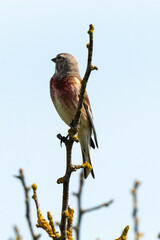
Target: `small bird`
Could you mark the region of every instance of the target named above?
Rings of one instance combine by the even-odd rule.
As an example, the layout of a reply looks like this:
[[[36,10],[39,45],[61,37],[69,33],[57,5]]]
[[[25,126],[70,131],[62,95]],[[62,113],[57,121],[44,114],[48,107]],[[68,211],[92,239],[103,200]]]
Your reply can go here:
[[[77,111],[81,86],[81,82],[82,80],[80,76],[79,71],[78,63],[74,57],[70,54],[66,53],[61,53],[51,60],[55,63],[55,72],[53,76],[50,81],[50,93],[52,101],[59,115],[64,122],[69,126],[74,118]],[[90,151],[90,145],[94,150],[95,144],[98,149],[98,145],[96,133],[93,121],[93,117],[87,92],[85,92],[82,110],[78,127],[79,131],[78,132],[78,137],[80,141],[81,148],[83,160],[83,164],[86,160],[91,166]],[[84,168],[84,178],[87,178],[90,172],[87,168]],[[94,172],[92,167],[91,173],[93,178],[95,178]],[[93,131],[95,143],[91,137]]]

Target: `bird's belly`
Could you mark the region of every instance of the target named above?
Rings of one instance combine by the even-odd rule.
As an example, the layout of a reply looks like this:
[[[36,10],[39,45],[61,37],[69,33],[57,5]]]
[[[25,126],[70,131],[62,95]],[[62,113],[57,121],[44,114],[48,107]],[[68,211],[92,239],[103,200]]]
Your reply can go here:
[[[55,107],[59,115],[64,122],[65,122],[69,127],[71,123],[74,118],[76,112],[76,108],[74,106],[70,101],[70,103],[67,101],[63,101],[65,100],[58,97],[55,94],[54,103]]]

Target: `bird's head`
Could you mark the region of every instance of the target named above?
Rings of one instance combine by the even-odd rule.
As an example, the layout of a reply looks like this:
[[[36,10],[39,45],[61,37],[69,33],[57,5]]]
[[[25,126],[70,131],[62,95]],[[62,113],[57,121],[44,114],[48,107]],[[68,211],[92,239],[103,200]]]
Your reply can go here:
[[[51,59],[55,64],[55,75],[60,78],[67,76],[79,77],[79,69],[77,60],[70,54],[66,53],[59,53],[55,58]]]

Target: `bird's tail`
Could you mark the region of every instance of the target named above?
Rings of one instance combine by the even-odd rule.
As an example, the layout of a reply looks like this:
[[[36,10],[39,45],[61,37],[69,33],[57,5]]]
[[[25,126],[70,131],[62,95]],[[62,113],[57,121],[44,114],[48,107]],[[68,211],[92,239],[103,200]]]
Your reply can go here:
[[[81,145],[81,147],[83,160],[83,163],[87,162],[92,166],[90,156],[90,149],[89,148],[91,147],[88,147],[87,152],[84,148],[83,149]],[[90,172],[88,168],[84,168],[84,178],[86,179],[88,176]],[[95,178],[94,172],[92,167],[91,173],[92,177]]]

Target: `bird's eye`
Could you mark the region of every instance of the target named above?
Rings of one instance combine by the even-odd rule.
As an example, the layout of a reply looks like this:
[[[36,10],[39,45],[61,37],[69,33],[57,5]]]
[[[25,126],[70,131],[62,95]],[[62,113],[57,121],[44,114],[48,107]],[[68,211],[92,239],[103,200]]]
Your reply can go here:
[[[57,60],[59,61],[63,58],[61,56],[57,56]]]

